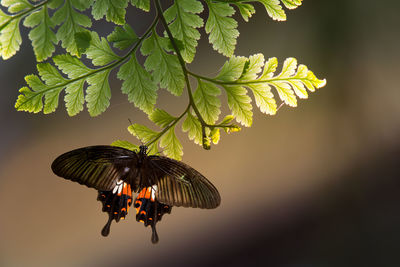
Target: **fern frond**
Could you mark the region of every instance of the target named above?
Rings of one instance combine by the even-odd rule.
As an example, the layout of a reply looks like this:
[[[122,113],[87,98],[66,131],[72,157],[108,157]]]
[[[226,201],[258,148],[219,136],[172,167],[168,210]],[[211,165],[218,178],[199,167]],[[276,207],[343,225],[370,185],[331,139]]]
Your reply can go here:
[[[183,59],[188,63],[192,62],[194,58],[197,46],[197,42],[200,38],[200,32],[195,28],[199,28],[203,26],[203,21],[197,14],[203,12],[203,7],[200,1],[194,0],[175,0],[173,5],[165,11],[164,15],[166,20],[169,25],[170,30],[174,37],[179,40],[183,43],[183,49],[181,52]]]

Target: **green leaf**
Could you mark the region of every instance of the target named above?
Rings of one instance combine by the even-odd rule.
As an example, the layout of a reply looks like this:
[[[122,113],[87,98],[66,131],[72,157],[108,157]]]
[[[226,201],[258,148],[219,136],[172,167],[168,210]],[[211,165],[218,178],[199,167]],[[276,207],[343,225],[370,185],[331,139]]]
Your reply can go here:
[[[1,57],[5,60],[11,58],[19,49],[22,42],[20,33],[19,26],[21,19],[21,17],[12,18],[12,17],[5,14],[0,10],[0,45],[1,43],[0,52]]]
[[[156,109],[149,115],[149,119],[157,125],[161,127],[162,128],[164,128],[171,124],[176,118],[165,111],[161,109]]]
[[[30,2],[26,0],[2,0],[1,3],[2,6],[7,7],[8,7],[7,11],[10,13],[18,13],[24,10],[25,9],[31,8],[33,7],[32,4],[28,3]]]
[[[88,75],[91,71],[91,70],[75,57],[74,57],[69,54],[62,54],[53,57],[53,60],[57,67],[71,79],[79,78],[80,77],[84,75]]]
[[[231,81],[235,81],[239,79],[242,75],[245,69],[245,65],[247,61],[247,58],[243,57],[239,57],[233,56],[227,61],[226,61],[216,79],[227,82]]]
[[[109,45],[107,41],[104,37],[99,38],[98,34],[95,32],[91,32],[91,39],[89,48],[86,51],[86,57],[92,60],[92,64],[96,66],[103,66],[108,64],[113,61],[118,60],[119,58],[112,50]]]
[[[57,67],[71,79],[75,79],[75,81],[71,81],[65,78],[59,73],[57,69],[48,63],[38,65],[37,67],[41,78],[45,83],[43,83],[37,75],[29,75],[25,78],[29,87],[24,87],[20,89],[20,94],[15,105],[16,109],[36,113],[42,110],[45,114],[54,112],[58,105],[59,94],[65,87],[66,91],[65,100],[68,113],[71,116],[75,115],[80,112],[83,108],[84,99],[83,88],[85,81],[85,76],[90,74],[91,70],[85,66],[82,62],[68,54],[53,56],[53,60]],[[44,107],[42,100],[44,97]]]
[[[268,15],[273,19],[278,21],[282,21],[286,20],[286,15],[280,4],[280,1],[278,0],[256,0],[261,3],[262,3],[267,11]]]
[[[188,132],[188,136],[190,140],[194,140],[195,143],[201,145],[202,143],[202,127],[200,121],[189,112],[188,112],[185,120],[182,125],[182,129],[184,132]]]
[[[93,4],[93,0],[67,0],[70,1],[73,7],[81,11],[83,11],[87,9]]]
[[[43,104],[42,100],[44,93],[42,88],[39,84],[37,87],[38,91],[32,91],[27,87],[22,87],[19,91],[20,95],[19,95],[15,105],[15,108],[19,111],[26,111],[32,113],[36,113],[40,112],[43,108]],[[34,77],[30,76],[26,76],[25,78],[28,83],[28,79],[31,80],[35,79]]]
[[[54,25],[49,17],[47,5],[43,5],[45,6],[41,9],[31,14],[24,20],[24,24],[26,27],[30,27],[34,28],[29,32],[29,37],[32,42],[33,47],[34,51],[37,61],[42,61],[46,59],[52,55],[55,50],[54,44],[58,42],[55,33],[50,29],[54,27]]]
[[[220,139],[220,130],[219,128],[215,128],[211,131],[210,136],[210,137],[212,141],[214,144],[218,144]]]
[[[91,40],[91,36],[90,32],[85,31],[83,32],[78,32],[74,35],[78,53],[79,58],[83,52],[84,53],[90,45]]]
[[[133,124],[128,127],[128,131],[133,135],[137,137],[141,142],[145,143],[149,142],[153,139],[157,137],[158,133],[154,131],[143,125],[137,124]]]
[[[255,9],[253,5],[249,3],[245,3],[237,2],[238,3],[234,3],[239,9],[241,15],[243,19],[247,22],[248,22],[250,17],[252,17],[253,14],[255,14]]]
[[[95,19],[98,20],[106,16],[106,20],[110,22],[115,22],[113,23],[121,25],[125,24],[125,18],[126,8],[128,4],[128,0],[96,0],[92,7],[92,14]]]
[[[63,4],[64,0],[49,0],[47,4],[48,8],[52,9],[56,9],[60,7]],[[92,0],[87,1],[83,0],[72,0],[73,2],[78,1],[80,1],[91,2]]]
[[[275,72],[278,65],[278,61],[277,58],[273,57],[274,58],[269,58],[267,62],[265,64],[263,72],[261,76],[260,75],[260,79],[269,79],[273,77],[274,73]]]
[[[302,0],[281,0],[282,2],[286,7],[286,8],[290,9],[294,9],[301,5],[302,4]]]
[[[182,158],[183,153],[182,146],[175,134],[175,127],[171,127],[160,139],[160,146],[164,149],[163,152],[165,155],[169,157],[177,160],[181,160]]]
[[[251,81],[255,81],[264,66],[264,56],[261,54],[257,54],[249,57],[248,65],[239,80],[239,82],[250,82],[246,86],[252,90],[256,103],[256,105],[260,108],[261,112],[272,115],[276,114],[276,103],[273,95],[271,92],[271,87],[266,83],[251,83]],[[264,74],[267,75],[271,70],[275,72],[275,69],[268,69],[274,66],[277,67],[273,63],[274,60],[271,60],[271,63],[268,63],[264,70],[265,70]]]
[[[299,98],[307,98],[308,96],[306,89],[313,91],[317,88],[325,86],[327,80],[320,80],[310,71],[308,69],[305,65],[299,65],[296,73],[297,61],[295,58],[289,58],[285,60],[285,61],[280,74],[276,78],[277,80],[270,82],[278,91],[280,98],[287,104],[291,106],[297,106],[297,101],[295,97],[295,93]]]
[[[223,85],[223,86],[227,93],[228,99],[228,105],[232,112],[238,122],[247,127],[250,127],[252,123],[252,115],[253,115],[252,111],[251,98],[247,94],[247,90],[242,86],[237,86]]]
[[[100,114],[106,110],[110,103],[109,101],[111,97],[111,92],[108,80],[109,74],[111,70],[110,69],[106,69],[88,77],[87,81],[89,85],[86,91],[87,93],[85,99],[87,103],[87,107],[90,115],[92,116],[96,116]]]
[[[45,81],[46,85],[50,86],[54,86],[65,82],[66,80],[58,71],[57,69],[48,63],[41,63],[37,65],[37,67],[38,71],[41,78]]]
[[[150,10],[150,0],[130,0],[131,4],[134,6],[147,12]]]
[[[184,49],[184,43],[180,40],[173,37],[174,42],[177,47],[178,52],[179,51],[183,51]],[[168,40],[167,51],[173,51],[175,50],[173,45],[171,41],[172,40]],[[165,35],[167,35],[166,32]]]
[[[133,124],[128,127],[128,131],[133,135],[137,137],[142,143],[148,143],[154,139],[158,137],[158,133],[154,131],[143,125],[137,124]],[[148,154],[152,155],[153,154],[157,154],[158,152],[158,148],[157,150],[158,145],[158,141],[156,141],[151,144],[148,148]]]
[[[46,114],[54,112],[58,106],[60,92],[64,89],[65,80],[57,70],[52,65],[48,64],[38,64],[38,70],[41,77],[45,82],[48,87],[53,87],[55,88],[50,90],[46,89],[46,93],[44,95],[45,99],[45,103],[43,111],[45,115]]]
[[[24,111],[36,113],[41,111],[43,109],[44,113],[47,114],[55,111],[58,105],[58,98],[61,91],[65,86],[65,80],[55,68],[48,63],[42,63],[37,66],[40,75],[45,82],[44,84],[37,75],[29,75],[25,77],[25,79],[29,87],[24,87],[19,90],[20,94],[14,107],[19,111]],[[43,105],[43,98],[45,98],[44,103],[44,108]]]
[[[229,127],[225,127],[224,129],[227,134],[228,132],[228,134],[233,132],[237,132],[241,131],[241,128],[239,126],[232,124],[233,125],[229,125]]]
[[[295,58],[289,58],[285,60],[280,74],[274,77],[278,62],[276,58],[270,58],[264,65],[264,58],[262,54],[257,54],[249,57],[249,59],[243,58],[238,59],[234,57],[227,61],[221,71],[217,78],[227,82],[222,84],[225,89],[230,88],[235,88],[234,93],[227,91],[228,95],[228,103],[236,118],[239,113],[243,121],[248,117],[251,105],[245,106],[242,104],[247,103],[244,98],[239,98],[236,96],[245,94],[243,86],[252,90],[257,105],[263,113],[272,115],[276,113],[277,109],[277,105],[271,90],[271,86],[275,87],[281,100],[289,106],[297,106],[297,100],[296,95],[300,98],[308,98],[306,87],[309,91],[313,91],[317,88],[323,87],[327,82],[324,80],[320,80],[302,64],[297,69],[297,62]],[[229,76],[230,71],[235,75]],[[239,79],[234,80],[240,75]],[[248,124],[241,122],[246,126]],[[240,72],[241,68],[244,71]]]
[[[211,83],[205,82],[201,80],[198,80],[198,87],[194,94],[194,101],[205,122],[210,125],[216,122],[221,112],[220,108],[221,104],[219,99],[217,96],[221,94],[220,88]]]
[[[158,88],[156,84],[152,81],[150,74],[139,64],[133,55],[130,60],[123,65],[120,69],[117,75],[119,79],[123,80],[122,88],[122,92],[128,95],[128,100],[133,103],[139,108],[148,114],[152,112],[157,98],[157,92]]]
[[[124,140],[117,140],[111,143],[112,146],[120,147],[133,151],[139,151],[139,147],[136,145]]]
[[[52,19],[55,25],[61,25],[58,29],[56,35],[57,39],[61,42],[62,47],[66,49],[67,52],[75,56],[80,56],[75,37],[77,33],[88,31],[85,28],[91,27],[92,23],[90,19],[84,14],[80,12],[76,11],[72,5],[77,5],[77,8],[80,9],[86,6],[78,4],[78,1],[65,1],[64,5],[54,13]]]
[[[175,0],[173,5],[165,11],[164,15],[174,38],[182,41],[184,49],[181,52],[183,59],[188,63],[192,62],[194,58],[197,46],[197,42],[200,38],[200,32],[195,28],[199,28],[203,26],[203,21],[197,14],[203,12],[203,7],[200,1],[194,0]]]
[[[153,34],[142,43],[141,51],[144,56],[148,56],[144,64],[147,71],[152,72],[153,80],[157,83],[159,83],[161,88],[165,88],[173,94],[177,96],[181,95],[185,84],[184,76],[182,68],[176,55],[166,53],[165,49],[167,49],[168,39],[159,36],[153,32]]]
[[[292,89],[289,83],[285,82],[277,81],[270,82],[277,90],[280,97],[287,105],[295,107],[297,106],[297,100],[293,90]],[[294,58],[289,58],[285,60],[281,73],[277,76],[278,79],[282,79],[283,81],[286,77],[286,79],[295,74],[295,71],[297,67],[297,60]]]
[[[239,79],[239,81],[245,81],[252,80],[256,79],[264,66],[264,56],[261,54],[256,54],[254,55],[249,57],[248,61],[246,61],[247,65],[244,69]]]
[[[215,3],[210,0],[204,1],[208,4],[209,14],[205,27],[206,34],[209,34],[209,41],[213,46],[214,49],[220,53],[228,57],[232,56],[234,52],[236,44],[236,38],[240,35],[237,29],[237,22],[233,18],[229,18],[236,12],[228,3]]]
[[[117,26],[118,27],[115,27],[113,32],[107,36],[107,40],[112,43],[113,43],[114,47],[115,47],[121,50],[127,49],[129,47],[139,40],[139,39],[131,27],[127,24],[126,24],[121,27]]]
[[[259,84],[249,84],[248,86],[252,91],[253,92],[257,107],[258,106],[260,110],[260,111],[266,114],[273,115],[276,113],[277,109],[276,100],[275,102],[274,96],[271,91],[271,87],[266,83],[261,83]]]
[[[76,81],[68,84],[65,89],[66,93],[64,99],[66,103],[66,108],[69,116],[73,116],[77,114],[83,110],[84,100],[84,92],[83,92],[85,81],[84,79],[80,79]]]
[[[232,115],[229,115],[225,116],[225,118],[221,121],[220,125],[228,125],[230,123],[234,120],[234,116]]]

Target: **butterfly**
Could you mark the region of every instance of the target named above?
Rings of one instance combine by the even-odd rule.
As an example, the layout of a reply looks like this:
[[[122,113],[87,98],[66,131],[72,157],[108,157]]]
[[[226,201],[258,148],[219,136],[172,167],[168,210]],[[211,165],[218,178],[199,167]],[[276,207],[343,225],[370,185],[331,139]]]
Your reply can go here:
[[[151,242],[156,244],[159,240],[156,229],[156,225],[163,215],[171,212],[173,206],[179,206],[207,209],[212,209],[219,206],[221,200],[218,189],[200,173],[185,163],[164,156],[148,155],[146,146],[142,144],[137,152],[120,147],[100,145],[80,148],[63,154],[56,158],[51,166],[53,172],[61,177],[98,190],[98,199],[102,204],[102,211],[108,213],[109,219],[100,233],[104,236],[108,236],[113,219],[117,222],[125,218],[133,203],[136,210],[136,220],[144,223],[145,227],[151,226],[152,230]],[[131,198],[133,192],[138,194],[133,202]]]

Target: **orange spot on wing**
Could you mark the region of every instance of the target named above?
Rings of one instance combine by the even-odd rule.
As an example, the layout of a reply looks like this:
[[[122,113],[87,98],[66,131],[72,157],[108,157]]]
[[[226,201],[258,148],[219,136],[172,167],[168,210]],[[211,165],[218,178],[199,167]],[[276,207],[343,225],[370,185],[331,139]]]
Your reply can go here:
[[[146,192],[146,188],[143,188],[140,192],[138,196],[138,198],[144,198]]]
[[[146,199],[150,199],[151,197],[151,187],[148,187],[146,191],[145,197]]]
[[[128,186],[127,188],[127,183],[124,182],[123,187],[122,193],[123,195],[127,195],[128,194],[127,190]]]
[[[132,192],[130,184],[128,184],[127,187],[127,194],[130,198],[132,196]]]

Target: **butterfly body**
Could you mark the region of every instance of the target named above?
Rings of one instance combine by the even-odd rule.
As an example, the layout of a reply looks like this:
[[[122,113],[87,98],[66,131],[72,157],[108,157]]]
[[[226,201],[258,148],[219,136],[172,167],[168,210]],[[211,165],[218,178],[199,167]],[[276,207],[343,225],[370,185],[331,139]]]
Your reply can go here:
[[[140,192],[134,202],[137,213],[136,219],[143,222],[147,226],[151,225],[153,231],[152,242],[156,243],[158,238],[155,228],[156,224],[165,213],[170,213],[173,206],[178,206],[211,209],[217,207],[220,203],[220,196],[216,188],[202,175],[198,171],[183,163],[166,157],[146,154],[147,146],[141,146],[138,152],[112,146],[92,146],[73,150],[62,155],[55,159],[52,165],[52,169],[55,174],[66,179],[77,182],[99,191],[98,199],[103,205],[103,211],[109,213],[109,219],[102,231],[102,235],[108,236],[112,220],[118,221],[125,218],[132,203],[132,192]]]

